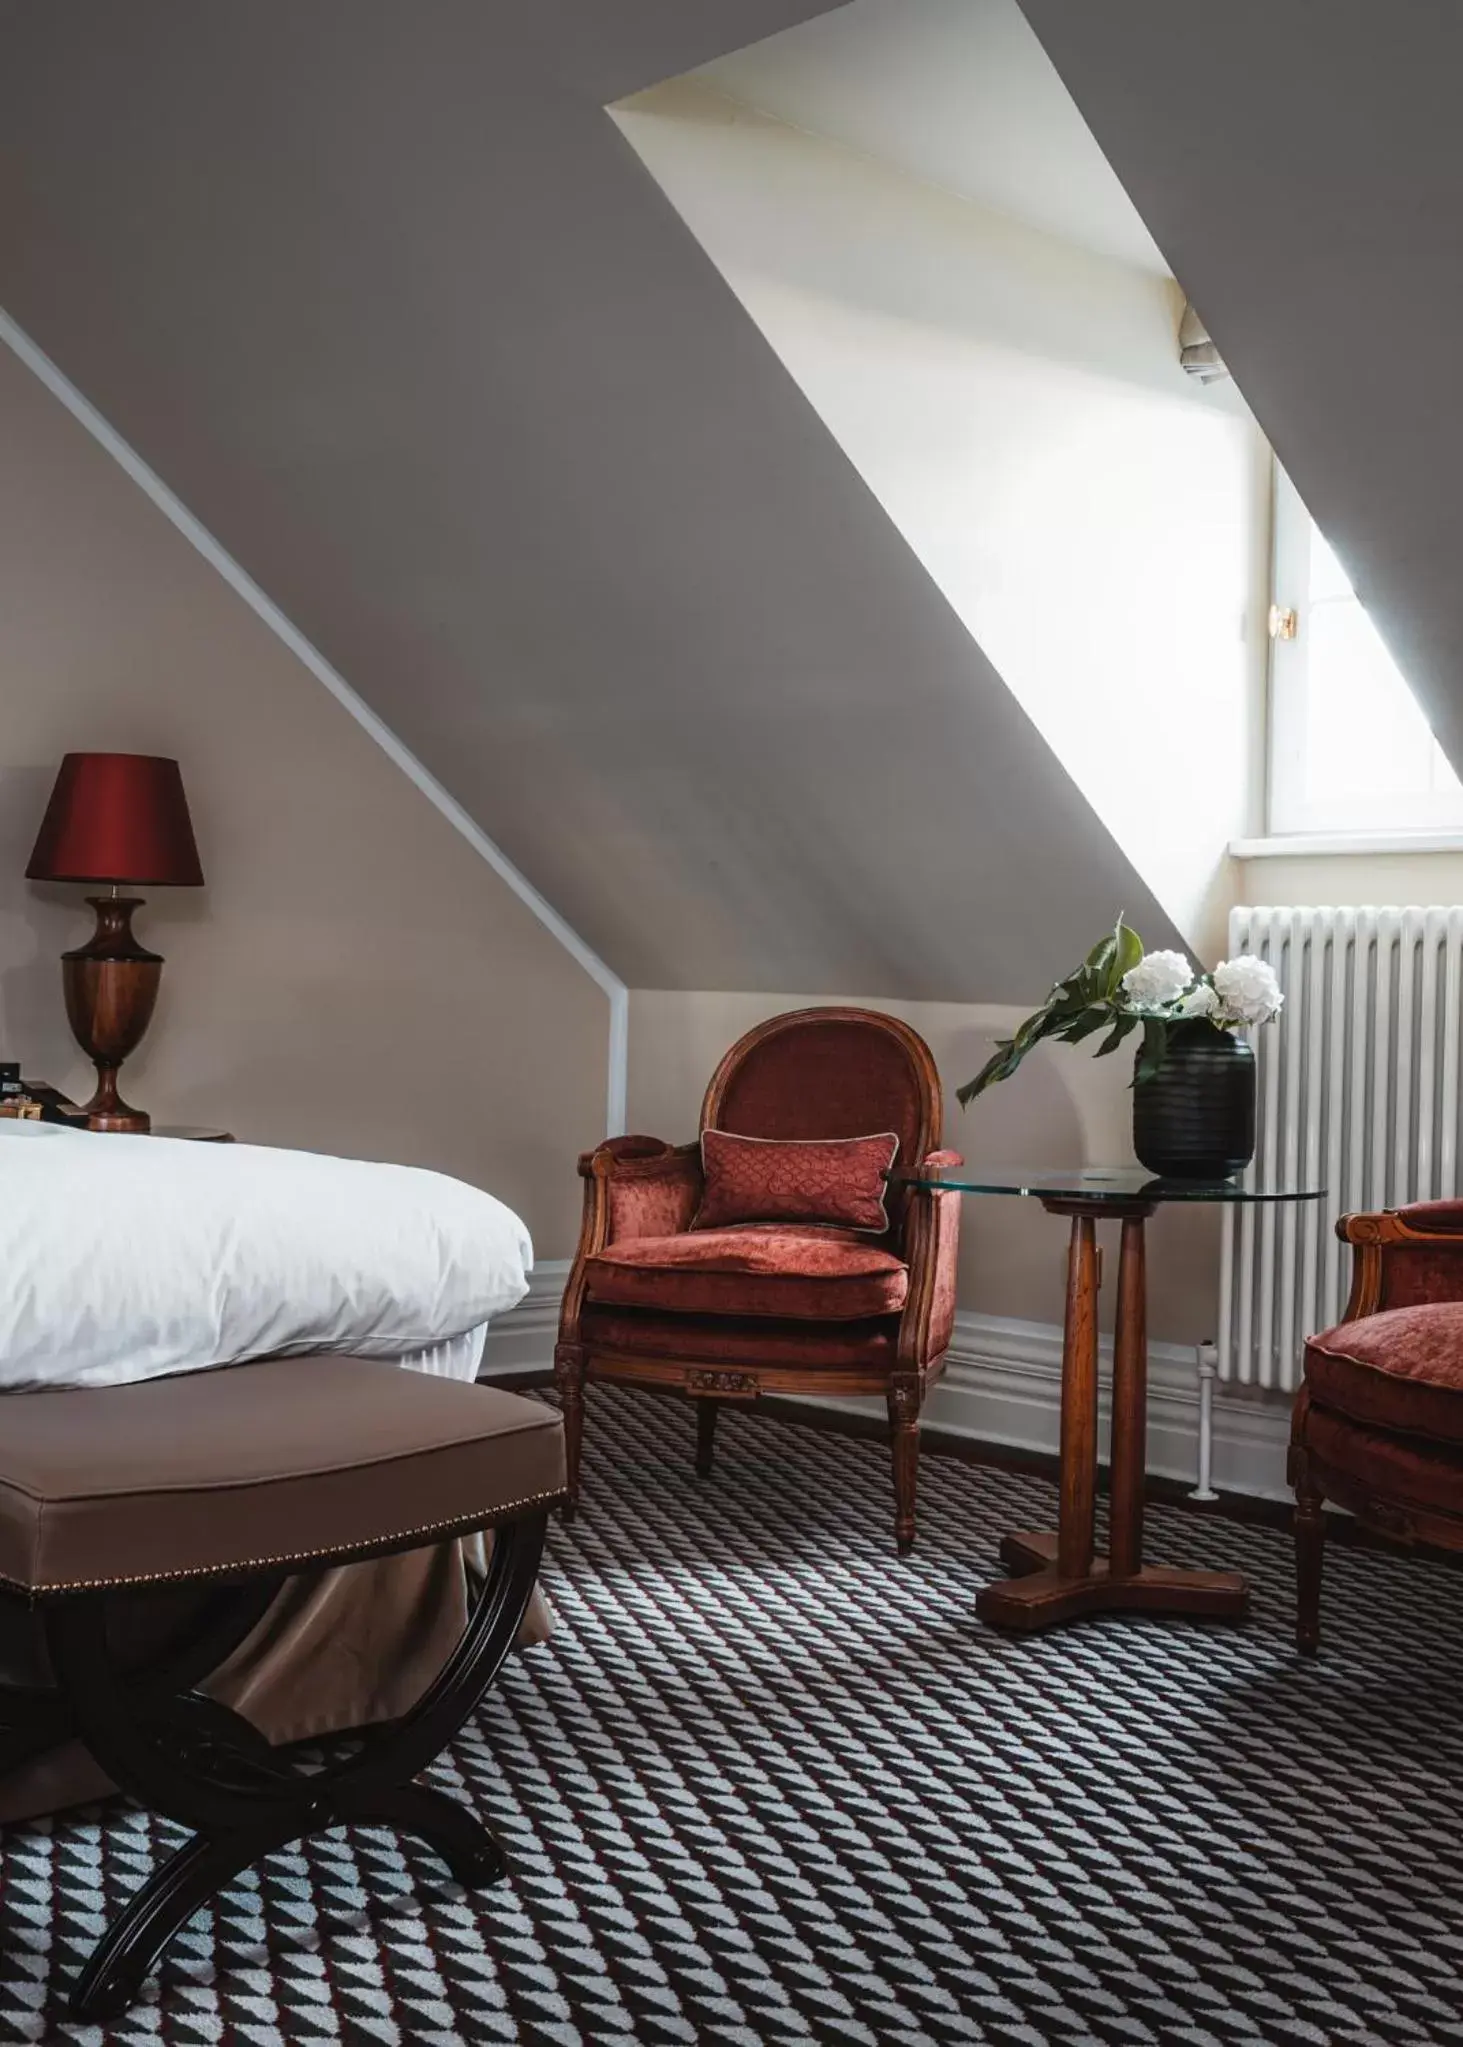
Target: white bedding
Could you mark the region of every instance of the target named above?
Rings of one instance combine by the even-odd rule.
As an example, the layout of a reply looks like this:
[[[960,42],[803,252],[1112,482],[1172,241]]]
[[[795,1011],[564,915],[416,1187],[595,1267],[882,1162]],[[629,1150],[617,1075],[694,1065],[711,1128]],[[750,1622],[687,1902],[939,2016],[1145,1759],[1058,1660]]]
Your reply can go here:
[[[475,1377],[487,1323],[525,1296],[533,1251],[525,1225],[505,1204],[466,1183],[422,1169],[248,1146],[81,1132],[54,1125],[0,1120],[0,1390],[113,1384],[267,1356],[325,1351],[385,1358],[455,1377]]]

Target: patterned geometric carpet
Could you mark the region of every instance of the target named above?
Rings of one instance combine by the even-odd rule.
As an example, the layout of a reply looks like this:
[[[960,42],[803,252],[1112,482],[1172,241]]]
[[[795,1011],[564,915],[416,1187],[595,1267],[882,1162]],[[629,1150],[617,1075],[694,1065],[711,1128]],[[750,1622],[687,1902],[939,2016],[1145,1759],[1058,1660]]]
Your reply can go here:
[[[1049,1521],[1054,1494],[1045,1482],[928,1457],[922,1476],[920,1549],[903,1564],[890,1551],[887,1465],[879,1446],[734,1413],[724,1416],[714,1480],[695,1480],[687,1410],[642,1396],[601,1393],[592,1403],[584,1516],[551,1536],[555,1641],[520,1656],[438,1778],[478,1807],[508,1846],[512,1875],[494,1891],[465,1895],[416,1847],[380,1833],[335,1834],[273,1859],[189,1930],[132,2016],[105,2031],[67,2024],[61,1997],[86,1947],[171,1833],[121,1805],[0,1836],[0,2041],[478,2046],[490,2042],[946,2043],[1313,2043],[1313,2047],[1463,2043],[1463,1573],[1335,1547],[1329,1561],[1326,1650],[1312,1665],[1291,1654],[1289,1542],[1278,1534],[1165,1509],[1151,1514],[1153,1555],[1250,1570],[1259,1596],[1249,1626],[1100,1619],[1042,1639],[1004,1640],[975,1623],[971,1606],[1002,1531]]]

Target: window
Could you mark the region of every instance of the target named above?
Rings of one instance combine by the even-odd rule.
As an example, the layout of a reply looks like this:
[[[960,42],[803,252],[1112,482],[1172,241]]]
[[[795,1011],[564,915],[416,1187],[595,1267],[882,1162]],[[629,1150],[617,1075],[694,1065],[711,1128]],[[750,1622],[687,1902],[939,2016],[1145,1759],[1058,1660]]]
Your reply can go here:
[[[1274,834],[1463,829],[1463,786],[1442,752],[1400,671],[1289,479],[1276,467],[1273,627],[1293,628],[1293,636],[1272,636],[1270,683],[1270,829]]]

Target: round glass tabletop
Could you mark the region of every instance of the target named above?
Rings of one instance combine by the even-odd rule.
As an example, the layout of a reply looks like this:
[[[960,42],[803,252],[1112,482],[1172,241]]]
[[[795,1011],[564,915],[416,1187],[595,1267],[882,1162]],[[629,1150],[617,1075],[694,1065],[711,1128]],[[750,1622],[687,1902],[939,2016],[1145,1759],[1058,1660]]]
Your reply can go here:
[[[901,1172],[897,1168],[887,1176],[893,1184],[913,1187],[940,1188],[975,1194],[1081,1199],[1097,1203],[1168,1202],[1251,1203],[1319,1200],[1327,1188],[1253,1168],[1225,1180],[1158,1179],[1141,1166],[1091,1167],[1007,1166],[979,1164],[927,1172]]]

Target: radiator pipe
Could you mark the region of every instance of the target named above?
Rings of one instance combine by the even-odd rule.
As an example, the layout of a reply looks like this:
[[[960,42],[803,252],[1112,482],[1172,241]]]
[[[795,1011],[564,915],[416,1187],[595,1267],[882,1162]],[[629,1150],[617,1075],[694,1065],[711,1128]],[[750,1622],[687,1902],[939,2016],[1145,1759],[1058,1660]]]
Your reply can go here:
[[[1205,1341],[1196,1347],[1199,1402],[1197,1483],[1188,1496],[1193,1500],[1202,1503],[1214,1503],[1220,1497],[1212,1485],[1213,1419],[1213,1398],[1218,1366],[1218,1351],[1213,1341]]]

